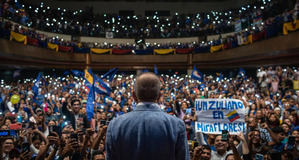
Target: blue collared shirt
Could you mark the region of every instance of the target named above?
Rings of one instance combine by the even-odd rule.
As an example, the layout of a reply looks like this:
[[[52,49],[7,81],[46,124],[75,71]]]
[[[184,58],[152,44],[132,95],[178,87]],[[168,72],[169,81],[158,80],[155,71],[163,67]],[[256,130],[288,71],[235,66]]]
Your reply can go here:
[[[134,111],[118,117],[111,121],[108,127],[106,138],[106,159],[109,160],[189,160],[189,153],[186,134],[185,125],[183,121],[175,117],[162,112],[158,105],[153,103],[139,103]]]

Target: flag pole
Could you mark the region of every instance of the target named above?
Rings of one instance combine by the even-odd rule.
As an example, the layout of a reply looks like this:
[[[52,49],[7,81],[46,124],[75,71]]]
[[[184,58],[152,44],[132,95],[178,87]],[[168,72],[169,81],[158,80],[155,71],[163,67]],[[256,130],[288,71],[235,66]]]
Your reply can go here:
[[[89,70],[88,69],[90,68],[91,60],[91,54],[89,53],[87,53],[85,57],[85,69]]]
[[[187,74],[190,75],[192,74],[193,65],[192,58],[193,60],[193,55],[192,54],[188,54],[187,63],[188,67],[187,65]]]

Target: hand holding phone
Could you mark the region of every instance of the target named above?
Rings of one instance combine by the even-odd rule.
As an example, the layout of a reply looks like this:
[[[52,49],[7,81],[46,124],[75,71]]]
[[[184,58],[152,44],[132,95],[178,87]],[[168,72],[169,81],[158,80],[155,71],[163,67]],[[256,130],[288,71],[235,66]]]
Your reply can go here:
[[[255,160],[263,160],[264,158],[265,157],[261,154],[257,153],[255,156]]]
[[[20,159],[31,159],[32,157],[32,152],[30,152],[30,150],[25,151],[27,152],[22,152],[20,155]]]
[[[289,136],[288,139],[287,146],[286,150],[289,150],[290,151],[294,149],[295,143],[295,138],[297,137],[293,136]]]
[[[228,141],[228,131],[226,130],[222,130],[222,132],[221,137],[222,135],[221,140],[224,141]]]
[[[102,126],[106,125],[106,121],[104,120],[100,120],[100,122],[101,126]]]
[[[269,126],[265,123],[262,123],[261,126],[262,128],[267,129],[268,127]]]
[[[22,144],[22,152],[28,152],[30,149],[30,144],[27,142],[26,142]]]
[[[60,133],[60,127],[53,125],[55,126],[49,126],[49,130],[51,132],[49,133],[54,132],[58,134]]]
[[[198,141],[194,141],[193,146],[193,148],[195,148],[199,146],[199,142]]]
[[[70,140],[78,141],[78,134],[76,133],[71,133],[70,138],[72,139]]]
[[[265,123],[266,122],[266,118],[264,117],[261,118],[261,123]]]
[[[80,148],[79,144],[78,143],[78,134],[74,133],[73,132],[70,136],[71,140],[70,142],[71,146],[73,149],[74,150],[76,150]]]
[[[48,138],[50,144],[56,144],[56,146],[59,146],[59,138],[58,134],[54,132],[50,132],[47,138]]]
[[[89,137],[93,135],[95,131],[91,128],[87,128],[89,129],[86,129],[86,136],[90,136]]]
[[[202,152],[202,146],[196,146],[198,147],[194,147],[194,150],[193,157],[197,158],[195,159],[200,159],[200,156]]]

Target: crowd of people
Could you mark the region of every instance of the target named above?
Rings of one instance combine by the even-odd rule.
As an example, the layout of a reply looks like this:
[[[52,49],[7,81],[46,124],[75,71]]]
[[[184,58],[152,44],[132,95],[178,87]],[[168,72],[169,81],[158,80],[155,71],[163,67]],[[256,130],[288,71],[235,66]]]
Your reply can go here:
[[[121,16],[113,14],[109,14],[95,15],[91,9],[83,11],[73,11],[60,8],[51,8],[42,4],[38,6],[25,1],[15,1],[7,0],[2,2],[2,10],[1,16],[26,26],[45,31],[73,35],[88,36],[105,37],[106,32],[113,32],[115,38],[135,38],[141,35],[145,38],[159,38],[180,37],[203,36],[227,33],[235,31],[235,24],[237,20],[242,20],[242,29],[254,27],[256,19],[262,19],[265,21],[270,18],[293,10],[290,6],[295,6],[296,1],[292,1],[292,5],[288,4],[283,1],[279,0],[265,1],[267,0],[258,0],[251,4],[238,8],[219,12],[213,11],[209,13],[200,13],[187,15],[185,14],[177,14],[171,17],[160,17],[159,15],[155,15],[148,17],[135,15],[133,16]],[[296,15],[287,18],[296,19]]]
[[[192,79],[190,75],[176,74],[167,75],[163,74],[158,75],[162,85],[160,92],[161,96],[158,102],[161,110],[184,121],[186,130],[190,153],[190,157],[194,160],[208,160],[271,159],[293,160],[298,159],[299,143],[298,111],[299,107],[299,91],[293,90],[293,81],[299,80],[299,68],[291,67],[272,66],[258,68],[256,76],[250,77],[243,68],[239,73],[226,75],[219,73],[212,75],[204,75],[202,81]],[[94,105],[94,115],[90,121],[87,119],[86,108],[88,97],[88,89],[84,86],[85,82],[84,78],[69,74],[65,74],[59,77],[53,75],[44,75],[38,87],[38,92],[34,91],[34,75],[27,79],[16,80],[12,82],[1,80],[0,133],[2,159],[81,159],[104,160],[106,151],[105,142],[106,129],[111,120],[135,110],[136,104],[133,99],[134,84],[136,79],[136,75],[119,74],[111,81],[103,79],[112,89],[110,94],[96,94]],[[238,135],[228,135],[228,140],[224,142],[221,135],[205,134],[195,132],[196,117],[194,100],[204,98],[230,98],[242,100],[246,108],[246,114],[245,121],[247,125],[246,130]]]
[[[59,33],[75,35],[104,37],[107,32],[113,32],[114,37],[123,38],[135,38],[141,35],[147,38],[160,38],[179,37],[202,36],[231,32],[235,31],[234,22],[238,19],[242,19],[244,28],[249,27],[254,23],[253,21],[258,17],[265,19],[278,15],[291,8],[284,1],[276,0],[271,1],[262,0],[258,0],[247,6],[235,9],[228,10],[221,12],[200,13],[187,15],[183,14],[179,15],[178,13],[171,17],[164,17],[157,14],[148,17],[135,15],[133,16],[122,16],[115,14],[94,14],[92,9],[75,11],[58,8],[52,8],[41,3],[40,5],[35,5],[25,1],[15,1],[7,0],[2,2],[3,11],[2,16],[27,26],[38,29],[55,33]]]
[[[175,16],[170,20],[168,29],[163,29],[168,36],[165,36],[159,29],[156,34],[155,27],[149,27],[152,29],[147,29],[139,25],[151,26],[148,24],[155,25],[152,21],[156,19],[162,21],[157,25],[168,26],[168,24],[163,24],[168,18],[163,19],[156,15],[153,17],[140,17],[132,18],[116,16],[105,14],[101,16],[96,16],[91,13],[84,11],[65,11],[65,9],[52,9],[41,4],[40,7],[27,4],[25,2],[11,1],[7,0],[2,2],[1,13],[1,17],[6,19],[2,19],[0,36],[4,38],[9,38],[11,31],[27,36],[29,44],[41,47],[47,48],[49,43],[65,47],[72,47],[66,49],[67,52],[90,53],[90,48],[113,49],[146,50],[150,53],[153,53],[153,49],[178,49],[185,48],[192,49],[188,52],[197,53],[209,52],[211,46],[223,45],[222,49],[228,49],[252,43],[256,41],[273,37],[282,33],[284,23],[296,20],[298,16],[298,0],[295,4],[294,8],[287,7],[283,1],[275,0],[270,2],[264,1],[258,1],[254,4],[243,7],[239,10],[235,10],[224,12],[215,12],[193,15],[183,15]],[[91,43],[65,40],[58,36],[50,37],[40,33],[36,32],[36,29],[57,33],[69,34],[74,35],[79,34],[85,36],[99,36],[101,32],[105,33],[111,25],[106,24],[107,19],[115,19],[116,27],[114,34],[126,34],[113,37],[130,38],[156,38],[171,37],[206,36],[211,34],[216,35],[220,35],[219,38],[199,42],[167,44],[150,43],[122,44],[98,43]],[[101,17],[106,20],[103,22],[90,22],[87,15],[94,21]],[[222,33],[233,32],[237,31],[235,34],[222,37]],[[147,32],[143,33],[137,32],[136,27]],[[98,29],[91,28],[87,26],[99,26]],[[57,16],[63,18],[63,21],[58,20]],[[16,24],[6,20],[11,20],[17,22]],[[130,28],[126,31],[121,29],[125,28]],[[132,28],[125,24],[131,25],[134,24]],[[239,29],[235,26],[239,23]],[[87,33],[92,35],[85,35],[85,31]],[[196,25],[191,27],[189,24]],[[252,35],[251,41],[249,36]],[[123,25],[117,23],[125,23]],[[189,32],[185,27],[189,28]]]
[[[204,75],[202,81],[194,80],[190,75],[178,74],[159,74],[162,86],[158,103],[161,110],[184,121],[186,130],[191,160],[241,160],[263,159],[274,160],[296,160],[299,156],[299,92],[295,85],[299,80],[299,68],[291,67],[272,66],[258,68],[255,76],[251,77],[243,70],[236,74],[225,75],[218,73],[211,75]],[[151,17],[135,16],[121,16],[110,14],[96,15],[91,11],[72,11],[60,8],[54,9],[43,5],[37,6],[24,2],[7,0],[1,1],[0,14],[2,18],[0,30],[0,37],[9,38],[11,31],[22,34],[37,40],[37,46],[47,47],[47,43],[51,43],[69,47],[88,48],[152,49],[163,48],[207,48],[221,44],[227,49],[243,45],[251,34],[254,40],[265,39],[279,34],[282,30],[283,23],[298,19],[298,11],[299,3],[294,1],[295,9],[287,7],[285,2],[279,0],[265,1],[256,1],[252,4],[238,9],[220,12],[202,13],[191,15],[182,15],[177,14],[170,18],[155,15]],[[68,73],[60,76],[44,74],[40,84],[34,83],[34,77],[12,81],[1,80],[0,93],[0,145],[1,159],[84,159],[101,160],[105,159],[107,149],[105,144],[107,127],[112,120],[136,109],[133,93],[136,75],[118,74],[112,81],[104,79],[111,89],[111,94],[96,94],[94,104],[94,115],[90,121],[87,117],[87,106],[89,89],[85,86],[85,79]],[[223,135],[206,134],[194,132],[197,119],[195,108],[195,100],[205,98],[232,99],[240,99],[246,107],[246,130],[238,135],[228,135],[227,140],[223,140]],[[113,32],[114,37],[127,38],[135,38],[140,36],[144,38],[160,38],[202,36],[227,33],[235,31],[238,18],[241,22],[241,28],[245,28],[234,35],[207,42],[184,44],[148,44],[144,48],[134,44],[121,44],[117,45],[77,42],[50,37],[37,33],[35,29],[57,33],[85,36],[103,36],[108,32]],[[10,23],[11,20],[22,25]],[[28,29],[20,25],[29,27]]]

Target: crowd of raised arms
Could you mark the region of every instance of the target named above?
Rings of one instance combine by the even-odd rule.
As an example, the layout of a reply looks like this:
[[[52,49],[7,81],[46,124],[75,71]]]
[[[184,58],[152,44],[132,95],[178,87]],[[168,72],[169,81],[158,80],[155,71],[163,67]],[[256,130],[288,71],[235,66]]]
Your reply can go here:
[[[158,75],[162,84],[161,95],[158,104],[164,112],[182,119],[185,123],[191,158],[195,160],[200,159],[208,160],[216,156],[223,156],[227,159],[246,159],[251,160],[260,157],[267,159],[277,159],[290,160],[298,158],[299,144],[298,110],[299,106],[299,91],[293,90],[293,81],[299,80],[299,70],[295,67],[288,67],[274,66],[257,68],[256,76],[251,77],[241,68],[239,72],[226,75],[219,73],[208,75],[204,74],[202,81],[195,80],[188,75],[174,73],[169,75],[162,74]],[[112,91],[108,94],[96,94],[94,105],[94,114],[91,120],[86,119],[86,106],[88,94],[84,78],[66,72],[63,76],[58,76],[54,73],[50,75],[43,75],[39,84],[34,88],[36,75],[26,79],[19,79],[15,78],[12,82],[1,80],[0,95],[1,108],[0,121],[1,155],[2,159],[75,159],[87,159],[100,160],[105,159],[105,135],[108,123],[113,119],[129,112],[133,112],[136,106],[132,96],[136,75],[118,74],[111,81],[103,79],[110,87]],[[246,109],[245,121],[247,125],[246,131],[238,135],[228,135],[228,141],[223,141],[221,135],[196,133],[194,128],[197,117],[195,111],[195,100],[203,98],[238,99],[242,101]]]
[[[243,45],[242,37],[246,41],[248,34],[257,34],[256,40],[268,38],[279,35],[282,31],[284,22],[292,22],[298,18],[298,2],[294,1],[290,8],[284,1],[276,0],[269,1],[263,0],[240,8],[220,12],[202,13],[194,14],[190,15],[178,14],[171,17],[160,17],[156,15],[152,17],[134,16],[120,16],[109,14],[96,15],[91,11],[72,11],[60,8],[54,9],[44,5],[42,2],[40,6],[31,5],[25,2],[11,1],[7,0],[1,2],[1,17],[19,23],[15,24],[7,22],[2,22],[2,28],[26,35],[39,40],[45,40],[48,42],[66,46],[77,46],[78,42],[64,40],[57,36],[49,37],[36,32],[36,29],[56,33],[84,36],[88,36],[105,37],[106,32],[113,32],[113,37],[120,38],[155,38],[188,37],[197,36],[204,37],[210,35],[217,35],[232,32],[236,32],[236,34],[226,37],[220,37],[211,41],[168,44],[148,43],[140,48],[188,48],[203,47],[222,44],[229,44],[226,48],[232,48]],[[140,46],[133,44],[86,43],[82,41],[80,47],[97,48],[109,48],[132,49],[139,49]],[[238,20],[241,20],[239,30],[235,26]],[[0,34],[5,37],[5,33]]]

